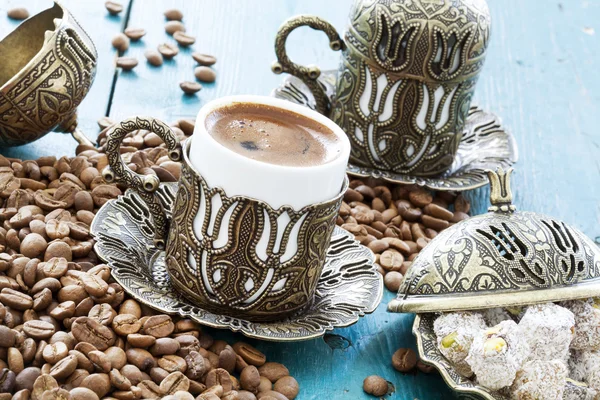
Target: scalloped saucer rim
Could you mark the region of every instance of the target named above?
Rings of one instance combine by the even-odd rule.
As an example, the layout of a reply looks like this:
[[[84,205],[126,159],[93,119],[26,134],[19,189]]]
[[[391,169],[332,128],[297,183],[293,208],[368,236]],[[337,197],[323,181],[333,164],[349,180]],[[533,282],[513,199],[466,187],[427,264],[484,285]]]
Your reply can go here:
[[[336,226],[328,252],[327,260],[312,303],[308,307],[285,320],[265,323],[248,321],[223,315],[214,314],[195,306],[185,298],[177,294],[169,283],[164,260],[164,251],[160,251],[152,245],[153,229],[146,205],[134,191],[128,189],[125,194],[107,202],[97,213],[90,230],[96,241],[94,248],[100,258],[111,267],[113,277],[129,295],[142,303],[162,312],[193,319],[202,325],[239,332],[250,338],[272,341],[302,341],[320,337],[328,331],[349,326],[357,322],[362,317],[375,311],[383,297],[383,279],[374,266],[374,255],[369,249],[359,244],[350,233]],[[161,184],[159,195],[164,205],[172,204],[176,191],[177,184]],[[335,295],[342,297],[336,302],[344,307],[335,309]],[[135,217],[128,213],[137,213]]]

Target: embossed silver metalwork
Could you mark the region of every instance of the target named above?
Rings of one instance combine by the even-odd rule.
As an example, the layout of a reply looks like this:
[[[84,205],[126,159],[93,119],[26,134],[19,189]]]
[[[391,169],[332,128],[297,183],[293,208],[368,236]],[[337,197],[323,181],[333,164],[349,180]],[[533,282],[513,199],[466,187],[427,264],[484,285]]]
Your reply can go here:
[[[299,15],[284,22],[277,35],[275,45],[277,60],[272,67],[274,73],[288,73],[299,78],[308,86],[314,97],[317,111],[327,115],[345,130],[352,143],[351,162],[361,167],[426,177],[439,175],[451,167],[460,142],[478,76],[482,69],[490,34],[490,15],[485,0],[409,0],[402,1],[380,0],[357,0],[351,8],[349,26],[342,40],[332,25],[318,17],[307,15]],[[317,66],[303,67],[292,62],[286,54],[285,43],[289,33],[302,25],[327,33],[332,50],[342,50],[335,97],[329,99],[318,79],[321,72]]]
[[[71,133],[80,144],[93,145],[77,127],[76,109],[88,92],[95,77],[97,53],[93,43],[87,34],[65,7],[56,1],[54,6],[32,17],[24,22],[0,42],[0,125],[0,146],[17,146],[32,142],[53,130]]]
[[[471,107],[468,113],[463,135],[451,168],[442,175],[434,177],[417,177],[410,174],[402,174],[359,166],[351,161],[348,166],[348,173],[356,176],[363,177],[373,176],[395,184],[415,184],[439,191],[462,191],[474,189],[488,184],[488,178],[485,170],[490,169],[494,170],[499,167],[508,168],[518,161],[518,150],[514,137],[503,128],[500,118],[477,107]],[[300,80],[293,76],[287,76],[280,86],[272,91],[271,96],[291,101],[315,110],[316,107],[315,99],[306,85]],[[334,96],[337,77],[336,71],[323,71],[318,80],[330,99]]]
[[[213,312],[255,321],[280,320],[305,307],[312,298],[321,273],[329,242],[348,182],[345,176],[337,196],[325,201],[309,205],[298,210],[285,206],[275,209],[263,201],[243,196],[228,196],[222,188],[209,186],[188,158],[189,141],[185,141],[183,151],[171,128],[162,122],[150,117],[133,117],[114,125],[107,134],[106,150],[109,164],[103,172],[103,178],[109,182],[115,180],[135,190],[148,204],[156,225],[155,245],[166,250],[166,261],[172,283],[177,290],[200,307]],[[171,159],[175,161],[182,159],[182,171],[170,228],[156,191],[160,181],[153,175],[141,176],[130,170],[121,157],[120,150],[121,141],[130,131],[144,129],[154,132],[165,141]]]
[[[352,325],[361,317],[374,311],[381,300],[383,293],[383,279],[373,265],[374,258],[371,251],[354,240],[351,234],[336,226],[331,238],[322,274],[318,282],[314,297],[307,307],[282,321],[272,322],[253,322],[224,315],[215,314],[198,307],[182,296],[174,289],[165,265],[165,252],[157,248],[153,242],[156,231],[149,208],[143,199],[134,190],[129,190],[122,196],[108,202],[99,210],[91,226],[91,232],[96,241],[95,251],[112,269],[112,275],[127,293],[142,303],[165,313],[173,314],[192,319],[203,325],[232,330],[253,338],[274,341],[296,341],[317,338],[332,329]],[[170,218],[177,191],[177,184],[161,184],[155,193]]]
[[[510,179],[511,169],[506,173],[501,169],[496,172],[489,171],[491,186],[491,205],[489,213],[473,217],[456,224],[440,233],[419,254],[410,267],[399,290],[397,299],[391,301],[388,306],[389,311],[421,313],[517,306],[598,296],[600,289],[600,248],[578,230],[551,217],[531,212],[517,212],[511,202]]]

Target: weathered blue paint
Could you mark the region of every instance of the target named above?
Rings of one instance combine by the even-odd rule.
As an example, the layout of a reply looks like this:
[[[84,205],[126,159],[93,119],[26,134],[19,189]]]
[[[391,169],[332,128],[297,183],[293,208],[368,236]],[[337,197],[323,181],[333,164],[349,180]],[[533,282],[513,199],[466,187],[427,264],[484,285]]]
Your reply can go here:
[[[600,239],[600,135],[598,128],[600,109],[600,82],[597,78],[600,65],[600,24],[600,1],[547,1],[489,0],[493,21],[493,32],[487,60],[476,94],[476,102],[501,116],[507,128],[515,134],[520,149],[520,160],[513,181],[516,205],[521,209],[547,213],[574,225],[591,237]],[[114,96],[110,98],[114,52],[110,47],[109,40],[125,18],[107,18],[101,0],[84,2],[72,0],[66,3],[89,31],[101,52],[99,73],[93,90],[79,111],[82,124],[91,132],[98,132],[93,122],[104,113],[110,101],[109,115],[116,119],[137,114],[151,115],[168,121],[194,116],[202,105],[213,98],[233,94],[268,94],[282,79],[269,71],[274,58],[273,43],[278,26],[288,17],[301,13],[321,15],[342,31],[345,26],[350,0],[240,0],[235,2],[218,0],[185,1],[133,0],[128,26],[144,27],[149,33],[126,53],[141,60],[133,72],[118,72]],[[398,347],[414,347],[411,315],[387,314],[385,304],[394,296],[388,292],[377,311],[350,328],[334,330],[333,334],[343,336],[292,344],[279,344],[249,341],[268,355],[268,359],[285,363],[303,387],[299,399],[368,399],[362,391],[362,381],[367,375],[378,374],[393,382],[397,391],[388,398],[407,400],[434,400],[451,398],[452,394],[436,374],[400,374],[390,366],[391,355]],[[164,33],[162,10],[175,6],[184,11],[187,31],[197,37],[196,44],[159,68],[149,66],[143,57],[144,49],[174,40]],[[288,42],[290,56],[297,62],[319,64],[323,69],[336,67],[339,54],[330,51],[325,36],[305,28],[292,33]],[[180,81],[193,79],[194,63],[189,54],[194,50],[218,56],[216,84],[207,84],[197,96],[186,96],[177,88]],[[51,135],[48,139],[11,153],[33,157],[43,154],[71,154],[75,146],[68,138]],[[475,213],[485,212],[487,205],[487,188],[469,193]],[[210,334],[230,340],[246,340],[238,335],[206,329]],[[2,22],[0,33],[5,34],[9,28]]]

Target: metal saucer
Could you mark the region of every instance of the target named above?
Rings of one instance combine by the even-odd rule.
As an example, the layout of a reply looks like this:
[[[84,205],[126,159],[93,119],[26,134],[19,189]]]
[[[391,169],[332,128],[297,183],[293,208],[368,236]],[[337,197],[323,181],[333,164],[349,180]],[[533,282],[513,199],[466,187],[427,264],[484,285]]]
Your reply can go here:
[[[509,133],[505,131],[499,117],[478,107],[472,107],[469,112],[463,136],[458,151],[451,169],[443,175],[436,177],[418,177],[354,165],[349,163],[347,171],[350,175],[361,177],[372,177],[382,179],[388,182],[398,184],[416,184],[433,190],[444,191],[464,191],[474,189],[489,184],[485,169],[495,170],[499,167],[507,169],[518,161],[518,150],[514,137]],[[280,86],[272,91],[271,96],[287,100],[315,109],[315,100],[307,86],[297,78],[290,75],[285,78]],[[322,71],[319,80],[325,88],[330,100],[335,94],[337,70]]]
[[[164,261],[164,252],[153,246],[154,228],[148,207],[134,191],[129,190],[122,196],[108,202],[98,211],[91,227],[91,232],[96,241],[95,251],[112,269],[112,275],[128,294],[140,302],[164,313],[180,315],[211,327],[229,329],[252,338],[273,341],[299,341],[320,337],[331,329],[353,325],[361,317],[374,311],[380,303],[383,293],[383,279],[373,266],[374,257],[371,251],[354,240],[352,235],[339,227],[335,227],[322,275],[318,283],[315,296],[311,305],[297,314],[282,321],[264,323],[252,322],[228,316],[213,314],[196,306],[176,292],[171,285]],[[177,183],[162,184],[158,191],[166,210],[170,210],[176,194]]]

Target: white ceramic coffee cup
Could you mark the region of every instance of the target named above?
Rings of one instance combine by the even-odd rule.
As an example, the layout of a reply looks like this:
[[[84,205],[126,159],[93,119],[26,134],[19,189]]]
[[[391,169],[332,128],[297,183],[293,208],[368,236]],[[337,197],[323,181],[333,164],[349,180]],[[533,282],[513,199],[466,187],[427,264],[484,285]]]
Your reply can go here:
[[[290,206],[296,210],[334,198],[340,193],[345,177],[350,151],[350,143],[344,131],[334,122],[315,111],[288,101],[265,96],[245,95],[237,95],[217,99],[206,104],[198,114],[188,156],[191,163],[206,182],[209,187],[220,187],[230,196],[244,196],[263,201],[275,209],[285,206]],[[302,167],[276,165],[248,158],[221,145],[208,133],[205,123],[207,117],[212,111],[237,103],[245,103],[260,104],[285,110],[305,116],[318,122],[331,130],[338,138],[342,150],[336,158],[324,164],[314,166]]]

